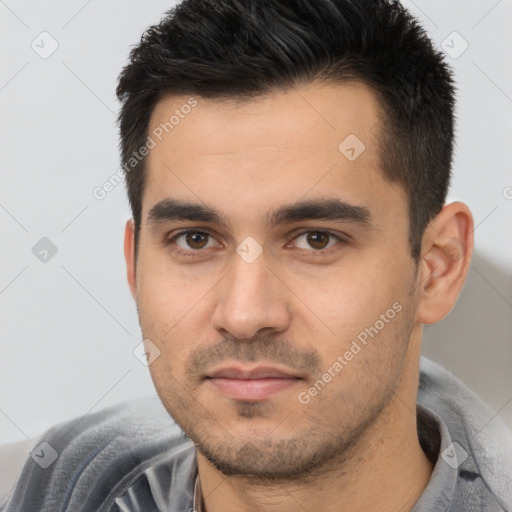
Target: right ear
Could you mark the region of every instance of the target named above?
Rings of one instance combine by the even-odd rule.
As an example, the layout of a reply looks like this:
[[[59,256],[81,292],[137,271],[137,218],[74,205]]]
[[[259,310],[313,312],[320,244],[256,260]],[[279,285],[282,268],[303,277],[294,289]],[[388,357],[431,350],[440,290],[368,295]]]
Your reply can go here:
[[[124,241],[124,254],[126,263],[127,277],[128,282],[132,296],[136,301],[136,280],[135,257],[135,242],[134,223],[133,219],[126,221]]]

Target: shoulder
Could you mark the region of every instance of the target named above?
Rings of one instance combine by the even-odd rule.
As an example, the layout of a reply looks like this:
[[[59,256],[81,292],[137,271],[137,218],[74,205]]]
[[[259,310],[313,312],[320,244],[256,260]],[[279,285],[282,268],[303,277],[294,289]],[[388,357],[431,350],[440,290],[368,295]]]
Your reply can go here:
[[[20,442],[0,445],[0,510],[6,503],[11,493],[23,465],[36,443],[38,438],[34,437]]]
[[[512,432],[499,417],[497,413],[492,411],[462,382],[440,365],[422,357],[420,368],[420,382],[418,394],[418,403],[436,413],[447,426],[452,442],[457,450],[462,450],[461,457],[465,458],[458,468],[460,477],[459,482],[467,480],[464,484],[466,488],[465,494],[469,494],[469,488],[480,489],[478,494],[502,507],[512,505]]]
[[[178,451],[190,448],[190,444],[164,408],[157,395],[146,398],[129,401],[56,425],[47,431],[32,444],[30,454],[18,452],[18,456],[25,459],[11,496],[3,511],[7,512],[37,510],[44,511],[65,509],[78,510],[87,502],[87,510],[98,510],[113,490],[163,454],[173,449]]]

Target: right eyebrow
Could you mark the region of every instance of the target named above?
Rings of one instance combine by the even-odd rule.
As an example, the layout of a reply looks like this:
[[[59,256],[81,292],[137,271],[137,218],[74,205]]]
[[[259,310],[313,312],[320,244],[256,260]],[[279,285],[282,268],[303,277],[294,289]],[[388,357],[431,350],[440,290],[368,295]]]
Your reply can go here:
[[[228,227],[228,222],[219,211],[209,206],[168,198],[159,202],[152,207],[148,214],[148,222],[152,224],[156,224],[168,221],[183,220],[202,222],[210,222],[220,225],[224,227]]]

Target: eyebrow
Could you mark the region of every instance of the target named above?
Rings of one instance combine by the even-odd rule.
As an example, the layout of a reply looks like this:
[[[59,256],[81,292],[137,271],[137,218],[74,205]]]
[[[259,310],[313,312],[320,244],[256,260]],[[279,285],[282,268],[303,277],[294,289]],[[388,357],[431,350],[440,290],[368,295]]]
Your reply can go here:
[[[328,198],[303,201],[283,206],[266,214],[266,223],[273,228],[277,225],[309,220],[329,220],[341,222],[352,222],[368,228],[372,227],[372,215],[367,207],[353,204],[337,199]],[[213,223],[225,227],[229,227],[229,221],[219,210],[203,204],[167,198],[154,205],[148,213],[148,223],[157,224],[172,221],[192,221]]]

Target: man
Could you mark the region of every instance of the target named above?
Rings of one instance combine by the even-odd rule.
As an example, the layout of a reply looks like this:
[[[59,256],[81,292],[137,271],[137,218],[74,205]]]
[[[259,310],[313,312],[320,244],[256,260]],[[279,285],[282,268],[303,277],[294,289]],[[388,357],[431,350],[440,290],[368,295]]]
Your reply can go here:
[[[432,362],[419,359],[423,325],[438,322],[452,310],[468,273],[473,245],[473,217],[465,203],[445,203],[452,161],[454,89],[451,72],[417,23],[396,1],[300,0],[185,0],[145,34],[119,80],[121,150],[133,218],[126,224],[125,247],[128,281],[137,306],[149,368],[160,402],[132,402],[86,417],[77,429],[61,424],[43,435],[25,464],[5,511],[51,510],[172,511],[495,511],[512,510],[510,434],[463,384]],[[50,464],[35,464],[53,450],[59,456]]]

